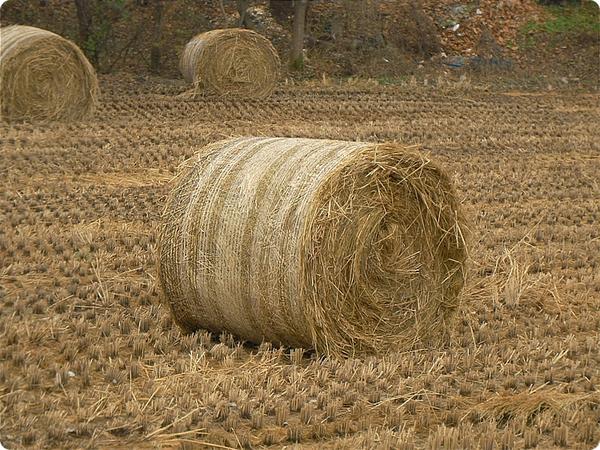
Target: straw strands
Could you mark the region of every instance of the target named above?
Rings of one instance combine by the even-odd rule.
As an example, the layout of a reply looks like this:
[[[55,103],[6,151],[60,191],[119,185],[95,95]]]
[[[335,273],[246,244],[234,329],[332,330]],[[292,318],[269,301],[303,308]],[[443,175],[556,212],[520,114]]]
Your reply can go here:
[[[196,93],[205,90],[212,91],[220,95],[225,95],[249,98],[267,98],[273,91],[280,73],[280,63],[279,58],[272,44],[265,38],[254,31],[242,29],[222,29],[207,32],[197,35],[186,45],[180,60],[180,69],[186,81],[194,84]]]
[[[210,144],[185,163],[164,210],[160,247],[159,274],[164,296],[178,324],[187,332],[201,328],[217,332],[225,330],[252,342],[267,340],[298,347],[314,347],[319,353],[342,355],[403,350],[426,344],[434,345],[446,337],[449,321],[458,304],[465,273],[466,248],[463,236],[464,224],[450,179],[426,157],[396,144],[379,144],[291,138],[238,138]]]
[[[478,411],[485,417],[496,418],[500,421],[505,420],[516,419],[529,422],[537,414],[543,411],[548,410],[555,414],[565,409],[568,405],[584,402],[589,402],[598,403],[600,396],[595,393],[567,393],[559,392],[555,389],[542,389],[536,392],[529,392],[527,391],[494,396],[474,407],[473,410]]]
[[[98,93],[98,84],[95,71],[82,52],[76,45],[54,33],[33,27],[16,25],[0,28],[0,80],[1,118],[7,120],[31,120],[42,119],[71,121],[85,118],[91,114],[95,106]]]

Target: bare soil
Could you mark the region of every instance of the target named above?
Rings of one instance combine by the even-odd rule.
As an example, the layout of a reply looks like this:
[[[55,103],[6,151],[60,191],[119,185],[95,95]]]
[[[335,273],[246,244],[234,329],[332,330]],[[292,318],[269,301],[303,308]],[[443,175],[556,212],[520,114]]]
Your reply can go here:
[[[5,447],[194,448],[258,448],[297,444],[297,448],[593,448],[600,439],[600,228],[600,142],[598,135],[600,104],[597,93],[491,91],[463,82],[411,83],[400,85],[307,83],[282,86],[270,100],[241,102],[208,97],[195,100],[176,97],[186,89],[181,82],[123,76],[102,78],[103,101],[94,119],[81,124],[0,124],[0,424],[0,441]],[[156,275],[156,232],[169,182],[182,161],[207,142],[240,135],[269,135],[415,143],[444,165],[455,180],[461,198],[472,219],[471,274],[451,342],[446,347],[349,360],[318,359],[306,350],[245,345],[229,335],[181,334],[162,305]]]

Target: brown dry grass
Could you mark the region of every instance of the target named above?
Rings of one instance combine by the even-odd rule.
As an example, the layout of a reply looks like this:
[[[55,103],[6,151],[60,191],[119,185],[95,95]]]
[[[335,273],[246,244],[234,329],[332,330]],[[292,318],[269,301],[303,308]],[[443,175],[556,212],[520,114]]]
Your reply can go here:
[[[600,164],[597,125],[600,114],[598,98],[587,94],[506,96],[467,85],[379,87],[373,84],[291,86],[261,104],[209,99],[183,100],[171,98],[183,88],[160,82],[145,85],[105,79],[106,100],[97,119],[85,125],[0,124],[2,189],[0,196],[0,439],[6,447],[115,447],[226,448],[296,445],[300,448],[565,448],[591,449],[600,439],[597,383],[600,376],[599,254]],[[200,146],[221,138],[254,134],[423,144],[454,178],[459,197],[474,218],[473,269],[452,341],[443,348],[343,360],[319,358],[301,349],[245,345],[226,334],[181,334],[160,304],[156,280],[156,229],[168,190],[166,179]],[[578,114],[564,115],[564,108],[578,109]]]

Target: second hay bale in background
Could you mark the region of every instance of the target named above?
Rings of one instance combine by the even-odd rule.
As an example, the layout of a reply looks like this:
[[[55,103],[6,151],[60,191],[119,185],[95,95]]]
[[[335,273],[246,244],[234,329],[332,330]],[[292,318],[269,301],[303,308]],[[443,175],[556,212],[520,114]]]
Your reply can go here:
[[[194,37],[185,47],[180,60],[180,69],[186,81],[194,84],[196,92],[203,90],[212,91],[220,95],[226,95],[247,98],[267,98],[273,91],[279,78],[280,68],[280,62],[276,51],[268,39],[253,31],[242,29],[221,29],[202,33]]]

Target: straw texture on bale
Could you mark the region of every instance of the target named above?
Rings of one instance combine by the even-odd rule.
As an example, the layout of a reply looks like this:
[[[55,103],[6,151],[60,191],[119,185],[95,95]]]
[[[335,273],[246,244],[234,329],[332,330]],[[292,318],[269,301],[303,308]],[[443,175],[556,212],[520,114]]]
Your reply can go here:
[[[52,32],[29,26],[13,25],[0,28],[0,84],[1,118],[5,120],[61,120],[68,121],[84,119],[92,113],[97,101],[98,83],[94,69],[79,48],[71,42]]]
[[[265,340],[296,347],[313,348],[322,354],[345,355],[402,350],[424,345],[436,345],[446,337],[452,313],[456,310],[464,280],[466,251],[463,235],[464,224],[450,179],[432,161],[397,144],[379,144],[291,138],[237,138],[208,145],[184,164],[164,209],[160,243],[159,275],[164,295],[177,323],[187,332],[201,328],[216,332],[227,331],[253,343]]]
[[[186,81],[194,84],[196,93],[204,90],[227,96],[249,98],[266,98],[273,92],[279,76],[280,68],[280,62],[276,51],[268,39],[253,31],[242,29],[222,29],[206,32],[195,36],[185,47],[180,60],[180,69]]]

